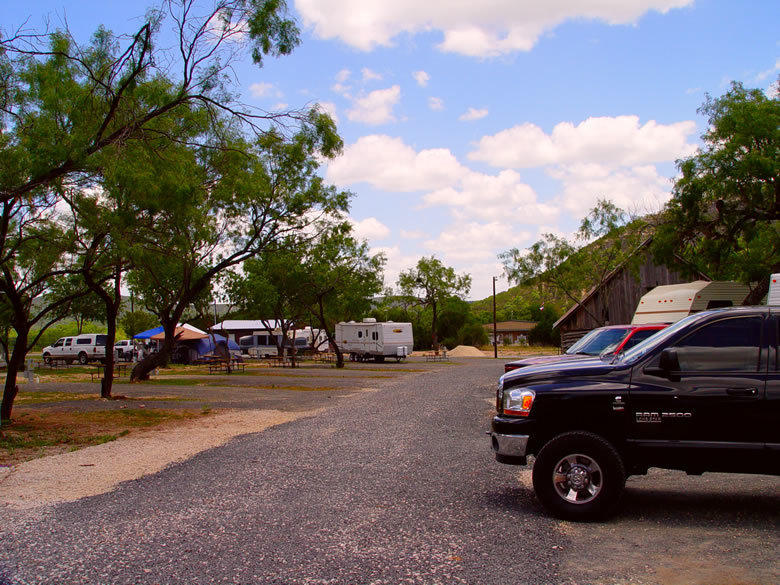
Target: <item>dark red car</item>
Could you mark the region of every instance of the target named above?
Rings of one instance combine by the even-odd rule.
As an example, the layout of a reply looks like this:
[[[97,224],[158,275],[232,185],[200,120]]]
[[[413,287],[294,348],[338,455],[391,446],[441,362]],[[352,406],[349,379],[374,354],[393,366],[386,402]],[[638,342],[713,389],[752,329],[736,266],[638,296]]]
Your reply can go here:
[[[658,324],[622,325],[606,326],[592,330],[575,343],[563,354],[530,357],[510,362],[505,364],[505,372],[528,366],[564,361],[590,358],[599,356],[610,357],[630,348],[649,337],[658,331],[665,328],[669,324],[662,323]]]

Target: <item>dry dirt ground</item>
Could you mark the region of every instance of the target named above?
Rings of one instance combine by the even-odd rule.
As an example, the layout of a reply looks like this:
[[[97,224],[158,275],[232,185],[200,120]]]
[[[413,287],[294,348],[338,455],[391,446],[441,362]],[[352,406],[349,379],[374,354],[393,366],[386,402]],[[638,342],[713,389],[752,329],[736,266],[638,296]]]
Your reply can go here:
[[[261,431],[275,425],[315,414],[334,400],[359,392],[372,391],[381,384],[402,375],[451,365],[409,361],[398,364],[350,364],[348,369],[338,370],[330,367],[274,368],[247,368],[246,372],[213,376],[197,370],[173,376],[162,373],[149,383],[129,384],[122,380],[114,386],[114,400],[95,399],[100,386],[87,375],[75,374],[72,379],[42,375],[37,383],[21,384],[19,396],[31,397],[29,405],[20,400],[14,417],[47,416],[56,420],[58,414],[72,422],[71,415],[127,409],[158,409],[185,415],[181,420],[146,429],[137,429],[113,441],[68,452],[56,447],[43,450],[44,456],[28,461],[0,466],[0,507],[28,509],[43,505],[71,501],[109,491],[122,482],[156,472],[170,464],[191,457],[199,452],[225,443],[235,436]],[[36,395],[49,395],[56,392],[56,400],[35,401]]]
[[[163,428],[147,429],[108,443],[28,461],[12,467],[0,467],[0,507],[22,509],[77,500],[81,498],[107,492],[120,483],[162,470],[171,463],[189,458],[201,451],[221,445],[237,435],[256,432],[301,417],[304,413],[289,413],[273,410],[243,410],[223,413]]]

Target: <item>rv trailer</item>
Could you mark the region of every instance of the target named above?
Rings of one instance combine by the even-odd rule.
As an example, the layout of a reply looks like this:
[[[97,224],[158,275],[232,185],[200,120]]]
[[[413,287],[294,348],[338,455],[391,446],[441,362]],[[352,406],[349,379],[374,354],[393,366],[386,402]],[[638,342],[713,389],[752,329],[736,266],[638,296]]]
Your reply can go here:
[[[336,342],[342,352],[349,355],[350,361],[365,361],[371,359],[381,363],[386,359],[394,358],[399,362],[410,354],[413,348],[413,337],[412,324],[407,322],[378,322],[372,318],[367,318],[360,322],[341,322],[336,325]]]
[[[666,323],[673,323],[690,314],[708,309],[741,305],[750,291],[749,287],[743,284],[727,281],[706,281],[699,280],[688,283],[657,286],[641,297],[631,324]]]

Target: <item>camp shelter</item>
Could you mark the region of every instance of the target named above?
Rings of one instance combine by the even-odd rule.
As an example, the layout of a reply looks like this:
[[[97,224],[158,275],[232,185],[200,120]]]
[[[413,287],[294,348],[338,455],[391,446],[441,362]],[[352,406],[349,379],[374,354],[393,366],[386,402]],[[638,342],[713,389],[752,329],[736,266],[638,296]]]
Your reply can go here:
[[[236,352],[240,354],[240,347],[235,342],[217,334],[208,334],[204,337],[179,339],[174,350],[173,361],[180,363],[192,363],[203,356],[210,355],[219,354],[217,346],[227,347],[227,351],[231,353]]]
[[[209,336],[206,332],[192,326],[185,324],[176,327],[174,331],[174,338],[178,341],[201,339]],[[150,339],[155,340],[162,340],[166,337],[164,331],[150,336]]]

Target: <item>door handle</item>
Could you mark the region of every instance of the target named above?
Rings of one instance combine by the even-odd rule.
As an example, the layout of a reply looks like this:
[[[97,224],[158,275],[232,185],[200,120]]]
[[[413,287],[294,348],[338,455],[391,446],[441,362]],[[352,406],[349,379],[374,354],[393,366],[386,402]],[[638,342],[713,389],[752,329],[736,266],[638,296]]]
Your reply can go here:
[[[726,393],[731,396],[740,396],[747,397],[758,396],[758,389],[753,387],[754,388],[727,388]]]

